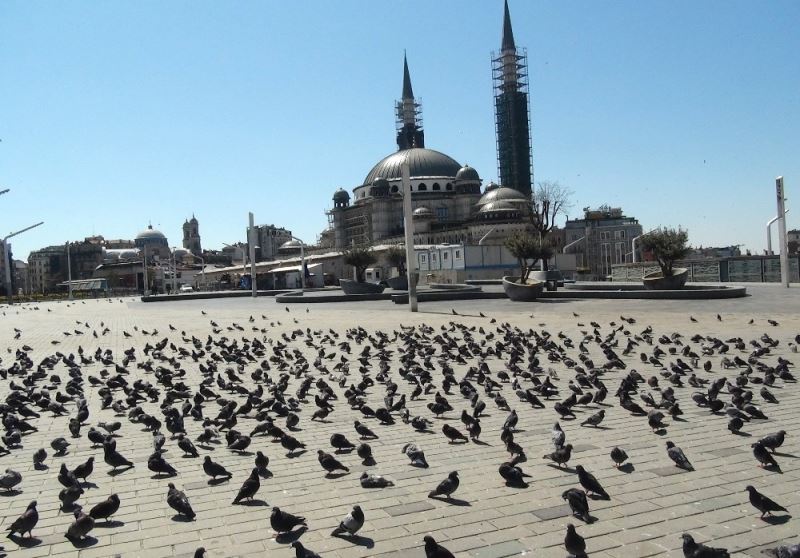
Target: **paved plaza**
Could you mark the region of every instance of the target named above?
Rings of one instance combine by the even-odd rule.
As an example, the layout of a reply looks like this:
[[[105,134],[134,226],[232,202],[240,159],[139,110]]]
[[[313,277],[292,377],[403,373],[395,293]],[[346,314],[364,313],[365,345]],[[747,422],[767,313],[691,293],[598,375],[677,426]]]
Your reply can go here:
[[[574,523],[591,557],[682,556],[681,533],[737,556],[762,556],[763,549],[800,541],[800,390],[795,382],[778,379],[769,388],[780,403],[766,403],[760,395],[763,363],[774,368],[780,357],[796,363],[800,358],[792,349],[800,329],[800,289],[749,285],[747,298],[715,301],[553,300],[527,304],[490,300],[425,303],[415,315],[389,301],[281,305],[272,298],[201,300],[144,304],[134,298],[0,306],[0,369],[10,369],[23,346],[36,367],[47,355],[83,353],[94,361],[80,366],[90,416],[77,439],[66,428],[77,407],[70,401],[63,417],[28,404],[42,416],[27,421],[39,430],[22,436],[22,445],[0,458],[0,472],[10,467],[24,478],[15,490],[0,494],[3,531],[36,499],[40,517],[31,541],[16,536],[1,542],[11,557],[190,556],[201,546],[213,557],[296,555],[289,543],[296,539],[323,557],[423,557],[423,536],[430,534],[457,557],[564,556],[566,524]],[[306,451],[294,458],[270,436],[254,435],[244,455],[228,450],[224,439],[199,449],[200,458],[185,457],[167,430],[164,458],[179,471],[175,477],[157,477],[146,465],[153,450],[152,433],[110,408],[101,409],[102,396],[88,378],[113,379],[128,349],[135,349],[124,380],[150,382],[160,390],[160,398],[139,403],[145,412],[165,423],[161,406],[169,389],[139,365],[166,366],[196,394],[203,376],[201,370],[221,348],[205,343],[210,334],[212,340],[260,340],[268,350],[245,364],[217,362],[220,377],[230,365],[241,380],[238,391],[222,389],[215,380],[207,387],[241,406],[262,385],[264,401],[282,374],[291,374],[285,398],[294,398],[305,375],[324,379],[338,396],[326,421],[312,421],[318,389],[313,385],[296,413],[300,418],[296,432],[286,428],[285,419],[272,414],[276,425],[305,444]],[[498,408],[474,374],[469,378],[486,407],[480,418],[482,431],[478,442],[449,443],[441,428],[447,423],[466,433],[460,414],[473,408],[455,384],[445,396],[454,409],[436,419],[428,407],[437,391],[444,395],[441,354],[449,340],[448,361],[458,382],[484,359],[499,393],[520,416],[513,439],[528,457],[519,465],[530,477],[526,488],[506,486],[497,469],[511,458],[499,435],[509,412]],[[746,421],[739,436],[728,431],[728,416],[696,405],[691,394],[708,390],[689,386],[687,373],[677,387],[660,373],[689,349],[699,355],[695,372],[700,380],[735,379],[746,367],[723,368],[722,359],[748,358],[765,335],[779,342],[754,363],[747,388],[768,419]],[[63,536],[74,519],[72,511],[60,511],[58,473],[62,462],[71,470],[92,456],[97,460],[78,502],[85,511],[115,492],[122,506],[108,526],[100,519],[85,541],[72,542]],[[549,373],[559,392],[540,409],[520,400],[511,384],[497,374],[508,370],[510,333],[536,343],[546,330],[554,346],[538,351],[540,382]],[[380,381],[379,332],[384,332],[389,378],[407,398],[409,413],[432,421],[430,432],[418,432],[394,413],[395,425],[383,425],[349,405],[344,391],[367,375],[375,384],[366,388],[366,404],[374,409],[385,407],[386,384]],[[666,431],[654,432],[647,419],[622,409],[615,394],[630,369],[658,378],[657,388],[641,383],[631,398],[648,411],[639,394],[673,388],[683,416],[666,418]],[[608,360],[598,340],[613,348],[627,367],[604,370],[599,378],[609,391],[604,404],[574,405],[575,420],[561,420],[553,406],[572,394],[567,383],[576,378],[576,364],[590,370],[581,354],[600,369]],[[376,464],[365,467],[355,452],[334,454],[351,472],[327,478],[317,458],[317,449],[333,453],[329,437],[338,432],[359,445],[353,421],[361,420],[380,437],[369,441]],[[573,516],[560,494],[578,484],[577,464],[592,472],[611,499],[589,499],[590,525]],[[116,449],[136,465],[114,476],[86,435],[91,426],[120,420]],[[414,385],[403,378],[400,361],[412,328],[416,328],[417,362],[426,370],[423,348],[430,347],[432,392],[411,400]],[[252,469],[257,450],[268,456],[271,476],[264,478],[251,506],[230,504]],[[781,430],[789,434],[776,456],[782,471],[760,468],[750,446],[762,436]],[[269,523],[272,506],[307,518],[307,531],[277,538]],[[559,420],[574,451],[566,469],[541,457],[553,451],[550,428]],[[763,521],[748,501],[747,484],[789,509]],[[331,537],[331,532],[356,504],[367,518],[356,538]],[[32,387],[64,394],[70,370],[61,361]],[[166,503],[169,482],[185,492],[197,516],[185,522]],[[460,484],[451,501],[427,496],[452,471],[459,471]],[[206,454],[234,474],[228,482],[210,482],[201,465]],[[411,441],[425,451],[429,468],[413,468],[401,448]],[[682,449],[696,470],[679,470],[666,454],[667,439]],[[394,487],[363,489],[358,480],[364,470],[392,479]],[[27,389],[24,375],[10,375],[0,382],[0,395],[5,401],[13,387]],[[255,411],[239,416],[234,428],[247,436],[259,422]],[[628,467],[615,468],[608,453],[617,445],[629,454]],[[186,436],[194,441],[203,431],[201,423],[185,416]],[[61,435],[71,443],[65,456],[56,456],[49,443]],[[656,345],[665,351],[661,366],[640,360],[640,353],[652,355]],[[214,419],[222,407],[213,398],[202,403],[204,417]],[[729,353],[702,354],[717,337],[731,347]],[[579,424],[602,407],[606,417],[598,428]],[[166,338],[162,362],[142,350]],[[114,364],[102,364],[93,358],[97,349],[113,351]],[[32,456],[40,448],[46,448],[45,468],[35,469]],[[351,328],[364,328],[369,338],[347,339]],[[268,359],[282,343],[291,359]],[[521,391],[535,386],[531,378],[520,376]],[[206,355],[194,361],[195,336]],[[349,362],[349,374],[340,385],[343,358]],[[530,357],[525,353],[517,365],[527,372]],[[314,367],[321,346],[325,370]],[[308,371],[299,370],[300,352],[308,360]],[[125,402],[126,393],[116,388],[112,399]],[[718,398],[728,403],[732,396],[724,386]],[[640,344],[623,357],[629,338]],[[742,338],[745,350],[735,349],[733,338]],[[269,361],[267,376],[253,374]],[[370,355],[359,362],[364,346],[372,346]],[[651,325],[653,345],[644,340]],[[467,354],[458,351],[472,338]],[[339,343],[350,341],[349,354]],[[172,402],[180,410],[184,399]],[[463,362],[449,357],[464,354]]]

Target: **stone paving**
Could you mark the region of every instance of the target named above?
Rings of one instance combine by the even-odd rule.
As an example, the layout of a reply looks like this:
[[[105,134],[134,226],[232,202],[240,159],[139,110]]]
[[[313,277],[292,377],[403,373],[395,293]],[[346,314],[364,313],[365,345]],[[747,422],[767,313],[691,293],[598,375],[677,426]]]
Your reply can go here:
[[[454,387],[448,399],[456,410],[435,421],[432,433],[417,433],[408,425],[381,426],[373,419],[364,420],[381,438],[370,441],[377,464],[366,468],[355,454],[338,456],[352,472],[329,480],[317,462],[316,449],[331,451],[329,436],[336,431],[357,442],[352,422],[364,417],[345,403],[342,388],[328,423],[311,422],[314,390],[302,408],[297,436],[309,450],[294,459],[268,437],[254,437],[250,451],[262,450],[270,459],[271,478],[262,481],[256,505],[230,505],[253,464],[253,457],[236,455],[221,444],[206,452],[233,473],[232,481],[210,485],[198,459],[182,458],[174,440],[167,441],[165,458],[180,471],[176,478],[155,478],[145,465],[152,450],[151,434],[110,410],[101,410],[96,389],[86,386],[91,426],[101,421],[123,421],[116,448],[137,466],[112,477],[101,453],[85,438],[69,438],[67,419],[44,412],[32,421],[40,430],[23,437],[23,448],[0,458],[0,471],[10,467],[24,475],[19,492],[0,493],[3,530],[36,498],[40,515],[33,542],[5,539],[5,551],[19,557],[60,556],[191,556],[199,545],[211,556],[294,556],[294,550],[269,528],[271,505],[307,517],[308,529],[298,540],[324,557],[423,557],[422,536],[430,533],[457,556],[491,558],[510,556],[564,556],[565,524],[574,523],[587,542],[589,556],[682,556],[680,534],[690,532],[698,542],[725,547],[737,556],[760,556],[762,549],[779,543],[798,542],[800,506],[800,391],[795,383],[778,381],[772,389],[781,404],[762,403],[755,385],[754,401],[770,418],[748,422],[739,436],[727,432],[727,418],[694,406],[691,387],[676,388],[684,420],[669,420],[666,436],[651,432],[645,417],[634,417],[619,407],[613,396],[624,371],[608,371],[602,378],[609,389],[605,420],[598,429],[578,425],[599,407],[576,407],[578,420],[560,421],[574,450],[569,466],[582,465],[595,475],[611,496],[609,501],[589,500],[593,524],[571,518],[560,492],[579,485],[574,470],[560,470],[540,457],[551,450],[550,429],[557,417],[551,403],[567,395],[566,382],[576,374],[562,362],[550,363],[542,353],[542,366],[555,368],[562,393],[540,410],[519,402],[509,383],[500,391],[521,416],[515,440],[524,447],[529,460],[520,466],[532,476],[529,488],[509,488],[502,481],[496,468],[509,457],[498,436],[506,415],[488,397],[480,444],[448,444],[440,429],[445,421],[465,432],[458,415],[470,405]],[[693,334],[757,339],[765,332],[781,342],[764,360],[774,365],[778,356],[798,360],[791,346],[800,330],[800,295],[773,287],[750,287],[748,299],[704,302],[563,301],[517,304],[502,300],[427,303],[417,315],[388,302],[292,305],[289,312],[270,298],[211,300],[143,304],[133,299],[0,307],[0,368],[10,367],[17,349],[29,344],[34,363],[50,354],[111,349],[119,363],[123,351],[135,346],[139,363],[146,359],[140,349],[167,337],[179,347],[192,348],[181,340],[180,330],[205,340],[214,320],[227,338],[268,338],[276,342],[296,330],[339,331],[355,327],[389,332],[424,323],[439,333],[457,323],[491,332],[502,323],[569,336],[577,343],[595,319],[603,336],[612,331],[612,321],[636,335],[652,324],[655,337],[677,331],[699,352],[699,344],[688,341]],[[98,523],[89,542],[76,546],[63,537],[73,514],[59,511],[57,473],[62,462],[72,468],[94,454],[95,470],[79,503],[87,509],[116,492],[122,505],[112,524]],[[760,436],[782,429],[790,432],[778,456],[783,473],[758,468],[749,445]],[[747,500],[747,483],[786,506],[793,517],[763,522]],[[356,503],[363,507],[367,520],[356,543],[329,534]],[[193,522],[176,521],[165,500],[169,481],[185,491],[198,516]],[[455,503],[427,498],[427,494],[453,469],[462,477]],[[697,470],[679,471],[667,457],[664,445],[669,438],[682,448]],[[395,480],[394,488],[363,490],[357,478],[366,469]],[[424,449],[431,468],[412,468],[400,447],[412,440]],[[653,349],[644,343],[623,360],[649,378],[661,369],[639,361],[639,352]],[[711,355],[712,372],[697,371],[703,378],[734,377],[739,371],[720,367],[722,355]],[[608,453],[616,444],[628,451],[630,467],[614,469]],[[180,359],[189,386],[196,387],[201,377],[196,362]],[[49,442],[63,435],[73,444],[64,457],[54,457]],[[433,400],[431,395],[407,403],[412,415],[432,416],[425,406]],[[31,456],[40,446],[48,449],[47,470],[35,471]],[[373,409],[382,406],[384,387],[376,382],[366,397]],[[392,377],[406,394],[412,388],[398,376],[396,344],[392,344]],[[313,361],[317,352],[306,345],[304,336],[288,341]],[[156,379],[131,363],[129,381]],[[361,348],[354,342],[350,382],[359,377],[357,358]],[[201,430],[200,424],[187,417],[186,428],[192,440]],[[257,361],[240,374],[251,389]],[[598,345],[586,344],[595,363],[605,362]],[[7,396],[11,379],[19,386],[21,377],[0,381],[0,398]],[[99,376],[102,364],[82,366],[84,376]],[[257,421],[241,417],[237,428],[247,434]],[[488,358],[492,373],[505,369],[505,359]],[[478,360],[454,366],[458,379]],[[215,417],[218,406],[208,401],[205,415]],[[160,417],[157,404],[143,403],[145,410]],[[90,332],[102,330],[101,321],[111,330],[95,339]],[[53,371],[66,381],[67,369],[61,364]],[[293,397],[298,381],[293,379],[286,394]],[[620,322],[620,315],[636,319],[635,325]],[[78,328],[86,334],[64,336]],[[234,321],[245,330],[229,329]],[[23,332],[16,340],[13,327]],[[143,336],[156,328],[159,335]]]

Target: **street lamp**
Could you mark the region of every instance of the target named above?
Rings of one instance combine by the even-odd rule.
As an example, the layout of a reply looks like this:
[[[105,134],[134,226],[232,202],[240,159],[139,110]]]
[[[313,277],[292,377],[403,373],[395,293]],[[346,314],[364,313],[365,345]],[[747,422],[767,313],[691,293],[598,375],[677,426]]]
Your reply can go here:
[[[9,234],[2,239],[3,253],[5,268],[5,288],[9,306],[13,304],[13,300],[11,292],[11,278],[10,269],[11,263],[9,253],[7,240],[22,233],[42,225],[43,221]]]
[[[68,298],[71,302],[73,300],[72,283],[71,266],[70,247],[70,243],[71,242],[67,241],[66,246],[67,257],[68,277],[68,289],[69,291]]]

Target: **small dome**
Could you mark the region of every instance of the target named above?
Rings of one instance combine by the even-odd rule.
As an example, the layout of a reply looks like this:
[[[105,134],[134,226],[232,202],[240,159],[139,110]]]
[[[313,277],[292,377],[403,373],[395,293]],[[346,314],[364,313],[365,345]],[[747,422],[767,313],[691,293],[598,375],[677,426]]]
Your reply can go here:
[[[515,189],[504,187],[497,187],[491,188],[492,184],[491,184],[476,205],[482,206],[491,202],[502,201],[506,201],[515,204],[523,204],[528,202],[528,198],[522,193]]]
[[[466,182],[479,182],[480,178],[476,170],[468,165],[466,165],[457,172],[455,178],[457,181]]]
[[[147,229],[144,230],[137,234],[136,238],[137,240],[150,239],[162,239],[166,240],[166,236],[162,232],[158,230],[153,228],[150,224]]]
[[[422,219],[427,218],[433,218],[433,213],[429,208],[425,206],[421,206],[413,211],[413,217]]]
[[[502,201],[493,201],[485,204],[479,209],[478,214],[484,214],[492,212],[512,212],[520,210],[515,205],[510,202],[500,200]]]
[[[299,251],[303,245],[301,242],[295,239],[290,239],[282,244],[279,248],[279,251],[292,251],[296,250]]]
[[[378,177],[373,180],[372,185],[374,187],[379,187],[388,188],[389,184],[388,180],[382,177]]]
[[[349,193],[345,190],[340,188],[333,194],[333,202],[349,202],[350,198]]]
[[[188,249],[182,248],[175,248],[173,251],[173,255],[176,257],[182,257],[189,253]]]

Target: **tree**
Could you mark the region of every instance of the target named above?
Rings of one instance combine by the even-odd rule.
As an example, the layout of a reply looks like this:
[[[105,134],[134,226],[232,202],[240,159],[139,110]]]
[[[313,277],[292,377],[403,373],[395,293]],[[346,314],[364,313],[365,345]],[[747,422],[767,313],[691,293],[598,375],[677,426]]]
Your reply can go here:
[[[397,268],[398,274],[402,276],[406,273],[406,251],[403,245],[396,244],[391,246],[386,250],[385,255],[387,260],[392,266]]]
[[[691,249],[688,245],[688,232],[680,227],[676,229],[659,227],[659,228],[643,236],[641,240],[641,247],[643,251],[650,251],[656,259],[661,270],[662,277],[668,277],[673,275],[673,265],[675,261],[685,258],[689,253]]]
[[[572,190],[556,181],[539,181],[534,189],[530,203],[530,217],[533,228],[538,234],[539,237],[543,242],[556,225],[556,219],[561,215],[566,215],[566,211],[572,206],[571,198],[573,194]],[[548,257],[543,260],[544,270],[548,270]],[[551,247],[551,257],[553,251]]]
[[[533,268],[540,259],[545,261],[553,256],[553,248],[546,240],[539,236],[523,233],[517,233],[506,240],[505,245],[509,251],[518,261],[520,269],[520,274],[519,283],[525,284]]]
[[[344,251],[344,263],[354,267],[356,271],[356,278],[357,282],[362,283],[365,281],[364,275],[367,268],[371,265],[375,263],[377,259],[373,251],[368,247],[355,247]]]

